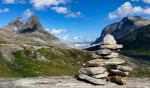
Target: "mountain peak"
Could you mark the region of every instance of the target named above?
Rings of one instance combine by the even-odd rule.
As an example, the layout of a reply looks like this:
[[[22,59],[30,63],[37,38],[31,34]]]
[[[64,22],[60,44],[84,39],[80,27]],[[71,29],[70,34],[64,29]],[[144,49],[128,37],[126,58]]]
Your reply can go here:
[[[144,18],[140,16],[127,16],[129,17],[125,17],[121,20],[124,21],[128,21],[126,20],[130,21],[133,21],[144,20]]]
[[[30,24],[32,26],[37,25],[41,26],[41,24],[38,17],[36,16],[31,16],[29,19],[28,24]]]

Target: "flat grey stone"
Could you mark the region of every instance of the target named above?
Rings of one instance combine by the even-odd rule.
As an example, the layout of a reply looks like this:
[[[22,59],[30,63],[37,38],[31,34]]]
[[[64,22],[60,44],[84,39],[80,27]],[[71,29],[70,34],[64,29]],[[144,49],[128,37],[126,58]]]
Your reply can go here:
[[[107,55],[111,54],[111,50],[107,49],[100,49],[102,50],[97,50],[96,54],[97,53],[99,55]]]
[[[119,65],[118,64],[117,69],[124,71],[131,72],[133,70],[132,67],[128,66],[125,66]]]
[[[80,74],[79,77],[80,79],[85,80],[94,84],[99,85],[105,85],[106,84],[106,80],[102,79],[97,79],[86,75]]]
[[[106,70],[104,67],[88,67],[86,68],[81,68],[79,71],[80,74],[89,75],[95,75],[104,73]]]
[[[129,74],[129,72],[125,72],[117,69],[113,70],[115,69],[111,69],[110,72],[117,75],[122,76],[128,76]]]
[[[125,60],[124,60],[117,58],[113,58],[111,59],[106,59],[108,60],[104,59],[97,59],[89,61],[84,65],[91,67],[89,66],[99,66],[112,65],[117,65],[125,63]]]
[[[108,76],[108,72],[107,71],[105,72],[104,73],[92,76],[93,77],[98,79],[102,78],[106,78]]]

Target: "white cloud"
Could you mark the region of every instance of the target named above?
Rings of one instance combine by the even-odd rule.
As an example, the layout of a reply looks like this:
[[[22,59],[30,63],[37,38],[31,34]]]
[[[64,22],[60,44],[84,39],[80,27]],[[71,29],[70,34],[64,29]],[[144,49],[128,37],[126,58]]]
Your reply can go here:
[[[12,4],[21,3],[25,3],[25,0],[3,0],[1,1],[5,4]]]
[[[8,8],[2,8],[4,9],[0,9],[0,13],[5,13],[10,11],[10,9]]]
[[[130,15],[139,14],[143,14],[150,15],[150,11],[149,13],[150,9],[150,8],[143,8],[140,6],[133,6],[130,2],[126,2],[118,8],[116,8],[118,9],[114,11],[109,13],[108,15],[109,19],[113,19],[126,16]]]
[[[143,2],[150,4],[150,0],[143,0]]]
[[[2,0],[2,2],[6,4],[10,4],[15,3],[15,0]]]
[[[141,1],[145,3],[150,4],[150,0],[130,0],[134,2],[136,1],[137,2]]]
[[[80,12],[71,12],[65,15],[67,16],[64,17],[70,18],[74,18],[82,16],[82,13]]]
[[[66,7],[64,7],[54,6],[56,7],[52,7],[51,9],[58,13],[65,14],[65,17],[70,18],[74,18],[82,16],[82,13],[80,12],[73,12]]]
[[[56,6],[60,4],[65,4],[67,2],[64,0],[30,0],[30,3],[34,5],[33,6],[37,8],[38,9],[42,9],[42,8],[51,6],[55,5]]]
[[[56,6],[58,7],[52,7],[51,9],[58,13],[67,14],[69,12],[68,8],[64,7],[60,7]]]
[[[54,28],[50,30],[48,29],[47,29],[50,33],[56,35],[67,32],[67,30],[65,29],[60,29],[62,28],[58,29]]]
[[[29,9],[26,9],[23,14],[25,15],[23,16],[30,17],[35,13]]]

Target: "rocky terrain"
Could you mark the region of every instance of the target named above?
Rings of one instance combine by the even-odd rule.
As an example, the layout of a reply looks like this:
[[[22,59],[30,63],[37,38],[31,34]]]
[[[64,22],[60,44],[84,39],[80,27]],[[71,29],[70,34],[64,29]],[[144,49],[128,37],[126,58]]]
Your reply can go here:
[[[0,88],[149,88],[150,86],[150,79],[148,78],[129,78],[129,80],[127,84],[122,86],[123,85],[116,85],[118,84],[108,82],[107,85],[103,86],[101,85],[97,86],[95,85],[91,85],[91,84],[80,81],[77,80],[71,77],[64,76],[66,77],[51,77],[41,78],[43,77],[35,78],[11,78],[13,79],[7,78],[0,78]]]
[[[57,38],[45,30],[37,16],[32,16],[26,21],[24,21],[20,16],[16,19],[9,23],[0,30],[0,77],[25,77],[46,76],[56,76],[69,75],[73,76],[76,75],[78,70],[83,62],[89,59],[93,59],[90,57],[91,52],[79,50],[72,48],[69,47],[63,43]]]

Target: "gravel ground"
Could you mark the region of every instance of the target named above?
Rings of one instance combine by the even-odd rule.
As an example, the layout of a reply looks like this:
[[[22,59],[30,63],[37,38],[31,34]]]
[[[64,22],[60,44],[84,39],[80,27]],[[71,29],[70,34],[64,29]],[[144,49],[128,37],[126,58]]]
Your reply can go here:
[[[93,85],[80,81],[79,81],[75,79],[70,77],[65,76],[63,77],[50,77],[44,78],[40,77],[36,78],[0,78],[0,88],[150,88],[150,78],[129,78],[129,81],[127,85],[124,85],[122,86],[114,84],[115,83],[108,82],[107,85],[104,86],[104,85],[99,86]]]

